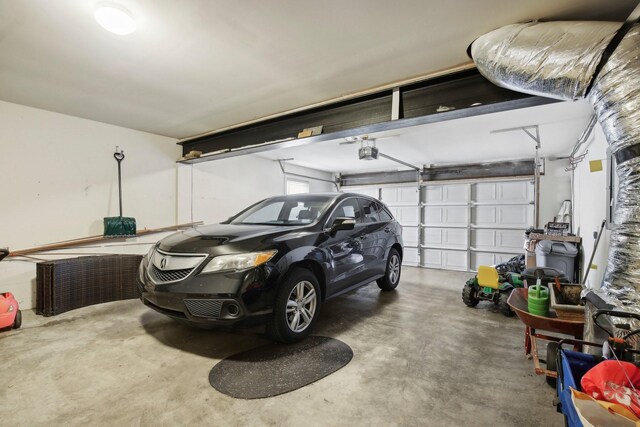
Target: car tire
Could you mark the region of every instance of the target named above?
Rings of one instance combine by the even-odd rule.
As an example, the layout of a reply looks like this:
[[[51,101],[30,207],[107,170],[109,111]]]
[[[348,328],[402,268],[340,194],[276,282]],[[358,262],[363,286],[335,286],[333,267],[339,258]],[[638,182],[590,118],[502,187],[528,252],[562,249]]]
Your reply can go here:
[[[513,317],[515,314],[511,309],[507,302],[508,299],[512,291],[512,289],[510,290],[501,292],[498,298],[498,308],[499,310],[504,316],[509,317]]]
[[[22,314],[20,310],[18,310],[15,317],[13,327],[14,329],[18,329],[21,327],[22,321]]]
[[[267,335],[273,340],[284,343],[295,343],[307,337],[311,332],[319,314],[321,299],[320,287],[317,279],[311,271],[299,268],[292,271],[287,275],[281,285],[275,300],[273,315],[267,325]]]
[[[479,301],[475,296],[475,286],[471,284],[465,284],[462,291],[462,299],[465,305],[469,307],[475,307],[479,302]]]
[[[392,248],[389,253],[387,261],[386,270],[384,276],[376,281],[379,288],[383,291],[393,291],[397,286],[399,282],[401,274],[401,258],[399,253],[396,249]]]

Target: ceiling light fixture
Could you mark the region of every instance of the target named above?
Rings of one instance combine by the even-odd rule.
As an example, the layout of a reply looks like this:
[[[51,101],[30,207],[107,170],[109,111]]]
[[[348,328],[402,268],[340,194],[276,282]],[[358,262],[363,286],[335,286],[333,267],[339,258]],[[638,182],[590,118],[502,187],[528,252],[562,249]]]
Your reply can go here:
[[[125,9],[117,5],[109,3],[99,5],[94,14],[95,19],[102,27],[111,32],[120,35],[127,35],[133,33],[137,27],[136,23],[132,15]]]

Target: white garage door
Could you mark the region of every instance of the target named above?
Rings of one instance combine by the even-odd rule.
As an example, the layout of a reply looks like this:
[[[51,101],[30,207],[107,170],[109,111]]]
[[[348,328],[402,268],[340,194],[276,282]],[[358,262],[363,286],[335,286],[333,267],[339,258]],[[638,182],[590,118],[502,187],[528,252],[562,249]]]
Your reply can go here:
[[[534,196],[533,183],[529,180],[482,182],[459,184],[429,184],[424,187],[423,222],[422,265],[426,267],[454,270],[477,270],[478,265],[490,265],[505,261],[514,256],[522,253],[524,231],[534,223]]]
[[[343,191],[365,194],[382,200],[403,227],[403,238],[405,247],[404,264],[449,270],[476,271],[478,266],[498,264],[522,253],[524,231],[534,223],[534,189],[532,180],[511,180],[507,181],[483,181],[467,183],[427,184],[419,188],[415,185],[355,187],[344,187]]]
[[[468,262],[470,211],[470,184],[441,184],[423,186],[424,196],[422,209],[423,221],[422,226],[424,230],[422,245],[422,265],[427,267],[456,270],[469,270]]]
[[[411,186],[360,187],[344,187],[341,191],[368,195],[384,202],[398,222],[402,225],[404,246],[403,263],[405,265],[420,266],[419,251],[420,242],[419,235],[420,226],[419,189],[417,185]]]
[[[403,264],[417,266],[420,264],[419,253],[419,246],[420,242],[419,237],[420,224],[419,195],[420,197],[418,184],[410,186],[386,187],[381,187],[381,199],[387,206],[398,222],[402,225],[404,249],[403,254]]]

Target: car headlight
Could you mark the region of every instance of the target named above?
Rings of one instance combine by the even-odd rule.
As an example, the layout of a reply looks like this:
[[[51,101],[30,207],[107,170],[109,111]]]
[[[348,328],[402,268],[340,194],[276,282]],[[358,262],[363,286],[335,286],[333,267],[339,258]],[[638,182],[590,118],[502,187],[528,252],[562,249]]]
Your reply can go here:
[[[8,311],[9,313],[14,311],[14,307],[13,305],[9,305]]]
[[[256,267],[265,263],[271,259],[277,252],[276,250],[229,255],[218,256],[209,261],[201,273],[205,273],[225,271],[238,271]]]
[[[150,260],[156,247],[156,244],[153,244],[149,250],[146,256],[147,259]]]
[[[145,275],[144,269],[145,271],[144,259],[142,259],[140,264],[138,268],[138,278],[141,283],[144,283],[144,273]]]

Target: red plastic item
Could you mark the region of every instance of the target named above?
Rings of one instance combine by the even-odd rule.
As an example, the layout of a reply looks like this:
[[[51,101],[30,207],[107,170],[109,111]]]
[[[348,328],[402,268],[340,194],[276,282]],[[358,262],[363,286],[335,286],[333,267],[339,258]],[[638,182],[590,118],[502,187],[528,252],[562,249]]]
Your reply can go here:
[[[588,371],[582,378],[581,383],[582,391],[595,399],[621,404],[631,410],[635,415],[640,417],[640,394],[635,390],[640,389],[640,369],[633,364],[628,362],[613,360],[607,360],[598,364]]]
[[[21,311],[19,309],[19,305],[13,294],[6,292],[8,293],[0,293],[0,329],[13,328],[15,329],[20,328],[22,321]]]

